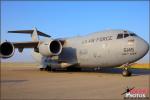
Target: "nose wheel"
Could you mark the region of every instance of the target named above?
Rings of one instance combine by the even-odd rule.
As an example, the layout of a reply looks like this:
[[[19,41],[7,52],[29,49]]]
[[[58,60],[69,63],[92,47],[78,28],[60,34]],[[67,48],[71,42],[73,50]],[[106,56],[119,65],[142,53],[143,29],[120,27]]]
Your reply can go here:
[[[123,76],[126,77],[133,75],[132,74],[132,72],[128,70],[123,70],[122,73]]]
[[[132,75],[131,69],[130,71],[129,68],[132,67],[128,64],[127,64],[125,65],[124,65],[123,69],[122,74],[124,77],[128,77]]]

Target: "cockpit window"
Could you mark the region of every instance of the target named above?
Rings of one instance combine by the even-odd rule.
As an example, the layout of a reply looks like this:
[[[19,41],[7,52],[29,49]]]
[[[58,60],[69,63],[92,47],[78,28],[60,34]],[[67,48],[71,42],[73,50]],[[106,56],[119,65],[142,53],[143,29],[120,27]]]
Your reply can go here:
[[[117,39],[120,39],[125,38],[131,36],[138,36],[134,33],[128,33],[124,31],[124,33],[120,33],[117,35]]]
[[[136,34],[134,33],[130,33],[130,36],[136,36]]]
[[[123,38],[123,34],[118,34],[117,39],[119,39]]]
[[[128,34],[124,34],[124,38],[128,37],[130,35]]]

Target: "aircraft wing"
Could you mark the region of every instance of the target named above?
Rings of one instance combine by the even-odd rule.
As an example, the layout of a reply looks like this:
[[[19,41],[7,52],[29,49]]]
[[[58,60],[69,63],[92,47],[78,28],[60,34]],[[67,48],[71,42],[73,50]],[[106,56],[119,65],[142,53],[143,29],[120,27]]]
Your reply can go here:
[[[13,56],[14,52],[14,49],[17,48],[19,52],[22,52],[24,48],[33,48],[35,52],[38,52],[45,56],[52,55],[56,55],[60,54],[60,53],[65,42],[65,40],[61,39],[55,39],[49,38],[52,40],[50,41],[51,40],[46,40],[47,39],[50,37],[51,37],[51,36],[44,33],[40,31],[39,31],[35,28],[32,30],[22,30],[8,31],[8,33],[13,33],[26,34],[30,34],[32,39],[32,41],[24,42],[11,42],[5,41],[7,42],[0,43],[0,54],[2,57],[3,58],[8,58],[12,56]],[[57,53],[55,52],[51,52],[49,51],[50,49],[49,45],[50,47],[51,42],[52,43],[54,44],[51,47],[52,48],[56,49],[54,48],[56,47],[54,46],[59,45],[59,52],[57,49]],[[39,40],[39,36],[43,36],[47,38],[45,40],[43,40]],[[48,43],[49,41],[50,43]]]
[[[24,48],[32,48],[36,49],[41,42],[42,44],[42,41],[30,41],[26,42],[12,42],[12,43],[16,49],[17,47],[20,53],[21,52],[22,52]],[[56,39],[59,40],[61,42],[62,46],[64,45],[65,41],[66,40],[62,40]]]
[[[12,42],[12,44],[13,44],[15,48],[36,48],[38,45],[39,41],[31,41],[27,42]]]
[[[36,51],[37,46],[38,48],[39,41],[29,41],[27,42],[12,42],[12,43],[14,47],[14,48],[18,48],[18,51],[21,52],[22,52],[24,48],[34,48]]]
[[[27,42],[12,42],[12,44],[13,44],[15,48],[34,48],[38,47],[38,44],[43,42],[41,41],[29,41]],[[65,40],[62,40],[56,39],[60,41],[63,46],[65,42]]]

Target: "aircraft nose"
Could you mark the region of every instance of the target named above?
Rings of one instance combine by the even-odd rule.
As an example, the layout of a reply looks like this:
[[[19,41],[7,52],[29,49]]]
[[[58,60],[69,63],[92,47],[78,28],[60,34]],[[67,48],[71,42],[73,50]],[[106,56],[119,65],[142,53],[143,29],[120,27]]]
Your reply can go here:
[[[139,45],[138,48],[139,54],[141,54],[141,56],[145,56],[149,50],[149,45],[146,41],[141,38],[140,37],[140,41],[137,42],[137,45]]]
[[[144,48],[143,52],[144,50],[146,55],[149,50],[149,44],[145,41],[143,41],[143,50]]]

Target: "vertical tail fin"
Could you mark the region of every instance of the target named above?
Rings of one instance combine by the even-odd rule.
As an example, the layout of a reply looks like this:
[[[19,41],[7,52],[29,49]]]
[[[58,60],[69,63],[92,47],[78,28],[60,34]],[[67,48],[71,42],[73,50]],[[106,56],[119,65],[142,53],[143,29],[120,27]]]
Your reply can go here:
[[[31,35],[32,41],[38,41],[39,39],[37,31],[36,27],[35,29],[34,27],[33,32]]]

